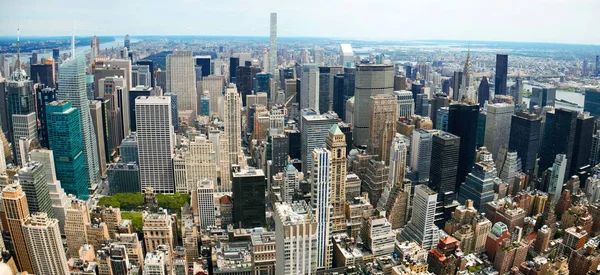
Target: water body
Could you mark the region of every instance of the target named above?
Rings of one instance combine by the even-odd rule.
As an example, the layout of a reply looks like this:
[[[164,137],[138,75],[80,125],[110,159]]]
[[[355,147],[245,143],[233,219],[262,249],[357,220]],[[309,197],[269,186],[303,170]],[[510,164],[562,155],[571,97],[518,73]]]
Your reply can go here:
[[[124,37],[115,37],[115,41],[103,43],[100,40],[100,53],[107,49],[116,48],[120,48],[124,47]],[[75,50],[78,53],[88,53],[91,49],[89,45],[84,46],[77,46]],[[52,49],[47,51],[39,52],[38,55],[38,60],[42,58],[42,57],[47,58],[52,58]],[[27,54],[21,54],[21,60],[28,60],[31,56],[30,52]],[[65,49],[67,48],[59,50],[61,55],[67,53],[71,53],[71,48]],[[131,43],[134,43],[140,41],[139,39],[130,39]],[[12,56],[7,56],[10,61]]]
[[[578,106],[573,105],[560,102],[556,102],[555,107],[558,108],[562,108],[582,112],[584,104],[585,98],[583,94],[564,90],[557,89],[556,96],[556,100],[562,99],[571,102],[576,103]],[[531,92],[533,86],[528,84],[524,84],[524,90]],[[529,107],[530,98],[522,98],[527,104]]]

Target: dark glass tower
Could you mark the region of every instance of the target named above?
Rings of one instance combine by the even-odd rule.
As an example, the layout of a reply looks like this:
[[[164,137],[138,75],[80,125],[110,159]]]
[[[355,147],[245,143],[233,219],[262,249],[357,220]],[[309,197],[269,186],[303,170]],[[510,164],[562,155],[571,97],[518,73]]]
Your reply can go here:
[[[569,175],[575,175],[578,171],[579,168],[588,164],[592,146],[592,140],[594,125],[594,117],[582,113],[578,115],[576,124],[574,144],[572,160],[570,162]]]
[[[260,68],[256,67],[248,66],[238,66],[236,73],[236,84],[238,92],[242,99],[243,106],[246,106],[246,95],[252,94],[253,88],[253,81],[257,74],[260,73]]]
[[[211,56],[197,56],[193,58],[195,59],[195,63],[194,61],[196,67],[201,67],[202,75],[202,77],[205,77],[210,75],[211,71],[210,67],[211,61]]]
[[[232,83],[236,83],[236,77],[237,67],[240,66],[239,61],[239,57],[230,57],[229,71],[230,73],[230,82]]]
[[[430,188],[438,193],[438,201],[442,202],[442,205],[450,205],[454,199],[456,191],[456,180],[459,162],[460,141],[460,137],[446,132],[441,131],[433,136],[430,175]]]
[[[455,187],[455,190],[458,190],[460,185],[465,179],[467,175],[470,171],[475,161],[476,145],[479,112],[479,108],[478,104],[458,103],[449,105],[448,132],[460,137],[459,164]]]
[[[483,107],[486,100],[489,100],[490,96],[490,88],[487,77],[484,76],[481,81],[478,90],[478,102],[481,107]]]
[[[455,101],[459,101],[459,97],[458,99],[460,89],[462,84],[463,72],[461,71],[455,71],[452,80],[452,86],[453,90],[452,99]]]
[[[449,105],[449,99],[447,95],[443,93],[436,93],[431,100],[430,116],[433,124],[434,126],[437,125],[437,115],[439,108],[444,107],[448,107]]]
[[[338,115],[341,119],[345,121],[345,98],[344,93],[345,89],[344,82],[344,74],[338,74],[334,76],[333,95],[333,111],[338,114]]]
[[[555,107],[556,91],[556,89],[552,88],[545,88],[533,87],[532,90],[532,94],[530,100],[530,104],[529,108],[531,109],[536,105],[540,107],[549,106]]]
[[[43,84],[47,87],[55,87],[55,83],[54,78],[52,64],[35,64],[31,65],[30,70],[31,80],[35,83],[39,83]]]
[[[57,93],[56,89],[48,87],[46,87],[38,90],[36,95],[37,99],[37,110],[38,108],[37,117],[40,124],[38,128],[38,137],[40,144],[43,148],[49,148],[48,135],[45,107],[49,103],[57,100]]]
[[[509,151],[516,151],[522,163],[522,171],[530,175],[534,173],[540,142],[541,120],[536,115],[527,113],[517,113],[511,117],[511,127],[509,141]]]
[[[259,169],[239,169],[239,167],[233,167],[234,170],[232,179],[234,226],[237,228],[248,228],[261,227],[265,225],[265,200],[266,180],[264,172]]]
[[[28,114],[32,112],[36,112],[36,103],[35,92],[33,86],[33,82],[29,80],[21,79],[15,79],[7,81],[7,91],[8,115],[9,135],[6,136],[11,142],[13,138],[13,134],[12,130],[13,126],[12,117],[15,114]]]
[[[577,112],[564,109],[557,109],[546,113],[546,119],[541,146],[538,174],[540,175],[547,169],[552,166],[557,154],[565,154],[568,161],[570,162],[573,158],[573,151],[577,121]],[[570,173],[565,173],[565,180],[569,178]]]
[[[507,85],[508,63],[508,55],[498,54],[496,57],[496,65],[495,88],[495,95],[507,95]]]
[[[589,112],[591,116],[593,116],[597,118],[600,117],[600,91],[595,89],[587,89],[585,92],[584,110],[585,112]]]

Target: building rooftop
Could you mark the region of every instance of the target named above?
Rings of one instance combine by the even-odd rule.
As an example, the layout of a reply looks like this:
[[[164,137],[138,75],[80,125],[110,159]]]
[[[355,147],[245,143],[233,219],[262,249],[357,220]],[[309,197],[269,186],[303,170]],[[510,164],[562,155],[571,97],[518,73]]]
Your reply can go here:
[[[311,207],[304,201],[295,201],[290,204],[286,203],[277,203],[275,207],[278,215],[282,221],[284,225],[293,225],[301,223],[309,222],[312,220]]]

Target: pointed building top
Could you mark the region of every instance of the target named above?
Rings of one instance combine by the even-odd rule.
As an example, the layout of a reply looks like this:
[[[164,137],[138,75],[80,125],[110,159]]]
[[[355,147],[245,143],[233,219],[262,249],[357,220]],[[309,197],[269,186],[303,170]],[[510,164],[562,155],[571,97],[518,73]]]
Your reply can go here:
[[[336,135],[339,134],[343,134],[343,133],[337,124],[333,124],[329,131],[334,134]]]

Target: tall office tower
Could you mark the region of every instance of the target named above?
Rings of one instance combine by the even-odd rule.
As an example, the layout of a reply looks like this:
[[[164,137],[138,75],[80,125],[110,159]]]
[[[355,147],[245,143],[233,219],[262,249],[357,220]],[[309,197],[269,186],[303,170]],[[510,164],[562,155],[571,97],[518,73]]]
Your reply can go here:
[[[320,66],[324,65],[325,56],[324,55],[324,49],[317,46],[315,46],[313,50],[313,62],[316,64]]]
[[[459,100],[468,99],[477,102],[477,93],[473,85],[473,77],[471,59],[470,52],[469,50],[467,57],[463,70],[463,76],[461,86],[459,93]]]
[[[124,138],[121,143],[120,148],[120,160],[125,163],[134,162],[139,163],[138,152],[138,142],[137,135],[138,134],[134,133]]]
[[[23,234],[26,241],[33,268],[35,274],[46,274],[69,275],[70,273],[66,255],[64,250],[58,223],[56,219],[51,218],[45,213],[33,213],[28,219],[24,221],[23,228]]]
[[[130,38],[129,34],[127,34],[124,39],[124,47],[128,49],[126,50],[131,50],[130,43]]]
[[[485,134],[484,145],[491,152],[493,156],[497,158],[500,147],[508,144],[510,136],[510,130],[511,118],[514,113],[515,108],[513,104],[502,103],[487,104],[487,110],[485,128]]]
[[[122,162],[120,161],[116,163],[110,163],[107,168],[107,174],[108,180],[110,184],[110,194],[127,193],[137,193],[142,191],[140,188],[140,180],[139,167],[136,162]]]
[[[138,65],[143,65],[148,66],[150,81],[146,86],[149,86],[154,88],[156,86],[156,82],[154,74],[154,65],[152,60],[139,60],[135,63]]]
[[[496,56],[496,62],[495,91],[495,95],[507,95],[507,85],[508,63],[508,55],[498,54]]]
[[[429,102],[428,95],[423,93],[418,93],[420,94],[416,94],[415,105],[415,114],[422,116],[430,116],[429,111]]]
[[[556,205],[561,196],[557,195],[562,193],[563,185],[567,176],[568,168],[568,160],[565,154],[557,154],[554,161],[552,167],[548,169],[551,171],[551,175],[550,182],[547,192],[554,194],[554,204]]]
[[[283,173],[281,192],[282,196],[282,201],[288,203],[292,203],[293,198],[295,193],[295,190],[300,188],[299,185],[301,175],[295,167],[290,163],[286,167]]]
[[[441,108],[450,106],[449,105],[449,98],[446,94],[442,93],[436,93],[432,98],[431,100],[430,117],[434,126],[437,125],[437,121],[438,111]]]
[[[393,65],[359,64],[356,69],[355,92],[355,108],[353,125],[354,143],[356,146],[367,145],[370,131],[370,111],[367,107],[369,105],[371,97],[380,94],[393,94],[394,70]]]
[[[369,107],[370,116],[369,127],[369,134],[367,142],[370,153],[378,156],[376,159],[387,162],[389,161],[389,147],[396,132],[396,122],[398,115],[398,104],[397,99],[394,95],[388,94],[374,95],[370,98]]]
[[[211,56],[209,55],[204,55],[200,56],[193,56],[195,68],[199,68],[198,67],[202,70],[200,75],[196,74],[196,79],[201,79],[210,75],[211,75]]]
[[[54,73],[54,69],[53,64],[32,64],[30,69],[31,77],[31,81],[34,83],[38,83],[42,84],[46,87],[53,88],[55,87]]]
[[[85,160],[80,119],[79,109],[72,107],[71,102],[61,101],[54,101],[46,106],[46,114],[48,129],[48,138],[50,147],[53,151],[57,177],[61,182],[64,188],[67,193],[76,195],[79,199],[87,199],[89,194],[88,189],[88,178],[86,174]]]
[[[270,16],[270,37],[269,60],[269,71],[273,76],[275,73],[276,68],[277,70],[277,35],[277,13],[271,13]]]
[[[540,174],[552,166],[557,154],[565,154],[568,161],[572,161],[573,151],[575,140],[578,112],[564,109],[555,109],[547,112],[545,126],[543,132],[543,136],[541,144],[539,166],[538,173]],[[568,173],[565,173],[564,181],[568,179]],[[559,193],[554,195],[560,197]]]
[[[229,165],[242,164],[243,160],[243,154],[241,144],[241,112],[242,104],[239,93],[234,85],[230,84],[225,91],[225,104],[224,108],[225,112],[225,117],[224,121],[225,127],[225,134],[229,143],[228,149],[229,153]]]
[[[403,90],[401,91],[394,91],[394,95],[398,96],[397,97],[399,110],[398,115],[399,118],[407,118],[413,115],[415,109],[415,105],[414,101],[412,97],[412,92]]]
[[[209,76],[202,79],[202,91],[209,91],[209,101],[210,112],[211,116],[218,116],[220,107],[219,100],[222,96],[224,89],[224,76]]]
[[[430,180],[429,186],[439,194],[438,199],[441,204],[442,209],[438,209],[439,213],[443,213],[443,220],[448,219],[453,211],[453,201],[457,191],[455,185],[459,160],[460,140],[458,136],[446,132],[440,131],[432,136]]]
[[[236,83],[237,75],[236,76],[237,68],[241,65],[245,65],[242,63],[240,63],[240,59],[239,56],[234,56],[233,54],[230,58],[229,63],[229,74],[230,80],[229,78],[229,83]]]
[[[152,88],[159,87],[161,87],[164,92],[167,88],[166,80],[167,78],[167,72],[165,71],[161,71],[161,70],[159,67],[155,73],[156,75],[156,86]]]
[[[458,170],[455,187],[457,191],[464,180],[475,162],[476,141],[477,135],[477,127],[479,115],[479,104],[459,103],[457,104],[451,104],[449,108],[448,121],[448,132],[457,136],[460,137],[460,146],[459,155]]]
[[[586,89],[585,91],[584,106],[584,112],[589,112],[591,116],[596,117],[600,117],[600,90],[594,89]],[[1,117],[0,117],[1,120],[3,118]]]
[[[15,163],[19,165],[22,165],[27,162],[27,154],[30,148],[29,147],[30,143],[36,139],[37,139],[37,118],[35,112],[32,112],[28,114],[16,114],[12,115],[13,141],[13,147]]]
[[[65,229],[66,241],[68,248],[68,253],[70,257],[77,257],[78,255],[79,248],[87,243],[87,229],[86,224],[90,223],[90,218],[87,204],[85,201],[70,197],[70,206],[67,210],[65,222]]]
[[[383,209],[386,211],[387,217],[393,229],[404,227],[408,216],[408,211],[409,199],[411,185],[410,181],[405,180],[405,171],[407,162],[408,140],[406,137],[397,133],[390,148],[390,166],[387,184],[378,203],[378,207]]]
[[[265,198],[266,182],[265,173],[260,169],[248,168],[250,169],[239,169],[232,173],[232,193],[234,202],[233,206],[234,226],[237,228],[247,228],[260,227],[264,225],[266,221],[265,214]]]
[[[334,98],[334,77],[338,74],[343,73],[343,67],[325,66],[319,66],[318,69],[319,72],[318,81],[319,82],[317,92],[318,102],[317,106],[319,113],[325,113],[332,110]]]
[[[169,97],[159,97],[151,96],[149,97],[138,97],[135,101],[139,159],[141,188],[152,187],[155,192],[164,193],[174,193],[173,167],[172,158],[174,145],[172,136],[173,130],[171,123],[171,102]]]
[[[326,149],[331,153],[331,193],[330,198],[333,208],[332,227],[331,231],[336,232],[345,231],[346,229],[345,211],[346,191],[347,162],[346,157],[346,140],[344,135],[337,124],[334,124],[329,130],[326,142]]]
[[[276,264],[275,274],[279,275],[290,274],[314,274],[318,266],[317,262],[318,252],[318,228],[317,219],[314,217],[313,210],[304,200],[291,203],[276,203],[274,216],[276,233],[276,262],[282,264]]]
[[[511,150],[516,151],[522,162],[522,171],[530,175],[534,172],[537,160],[537,155],[540,144],[541,119],[533,114],[519,112],[511,117],[511,121],[510,136],[508,145],[508,149]]]
[[[6,82],[6,98],[8,114],[7,112],[8,130],[8,138],[13,139],[12,127],[13,123],[13,115],[25,115],[36,111],[34,83],[30,80],[26,78],[26,72],[19,67],[13,73]],[[20,64],[19,54],[16,61]],[[13,143],[18,143],[18,140],[12,140]],[[0,118],[4,120],[4,117]]]
[[[79,139],[83,141],[83,151],[86,181],[89,187],[96,184],[100,181],[99,163],[99,159],[97,147],[97,140],[92,127],[92,123],[86,91],[86,71],[85,57],[83,54],[79,54],[66,60],[61,64],[58,82],[60,86],[58,93],[58,99],[71,102],[73,108],[78,108],[80,117],[80,135]],[[87,198],[87,196],[77,195],[81,198]]]
[[[396,75],[394,79],[394,90],[396,91],[400,91],[407,90],[407,87],[406,76],[398,75]]]
[[[194,62],[191,51],[175,51],[171,54],[167,55],[166,67],[167,69],[166,88],[166,92],[176,93],[178,96],[178,106],[179,116],[182,117],[182,112],[191,111],[193,117],[195,117],[197,113],[197,94],[196,92]]]
[[[590,166],[594,166],[599,163],[600,163],[600,130],[596,130],[596,132],[592,137],[591,149],[590,151],[589,164]]]
[[[311,171],[313,164],[313,160],[312,153],[315,148],[321,148],[325,147],[328,131],[332,126],[338,122],[338,118],[331,114],[318,115],[312,114],[302,115],[301,128],[301,149],[302,171],[305,172]]]
[[[196,189],[197,195],[196,194],[199,214],[199,226],[202,228],[206,228],[209,226],[215,226],[215,205],[214,201],[215,191],[215,186],[213,181],[206,179],[202,179],[204,180],[200,180],[195,184],[194,189]]]
[[[314,214],[318,225],[317,232],[317,243],[318,247],[317,266],[320,268],[330,268],[332,264],[331,221],[333,212],[331,199],[332,179],[332,156],[329,150],[321,148],[317,148],[312,152],[313,162],[311,169],[311,191],[312,197],[311,201]]]
[[[523,104],[523,93],[524,87],[523,80],[520,76],[520,73],[515,80],[514,92],[513,99],[516,105],[520,105],[519,106]]]
[[[24,165],[18,172],[16,178],[26,195],[28,207],[31,212],[45,212],[50,218],[54,217],[49,191],[46,185],[47,183],[44,169],[41,163],[33,161],[24,164]]]
[[[472,200],[474,206],[478,211],[480,213],[486,213],[487,203],[494,200],[494,178],[496,177],[497,171],[493,164],[485,162],[479,162],[474,165],[472,170],[466,178],[466,181],[461,185],[458,198],[459,202],[464,204],[466,200]]]
[[[23,229],[24,223],[30,215],[25,194],[20,184],[16,183],[12,183],[5,187],[2,191],[1,197],[6,221],[8,226],[9,227],[4,230],[9,232],[13,247],[20,271],[26,271],[34,274],[34,271],[30,256],[34,252],[28,250],[26,237],[24,236]]]
[[[515,177],[522,173],[522,166],[521,159],[519,159],[516,151],[509,151],[505,145],[500,150],[499,155],[496,159],[497,175],[503,182],[509,185],[509,187],[514,185],[515,181]],[[512,193],[515,194],[520,191],[516,188],[512,188]]]
[[[577,122],[575,132],[573,153],[569,164],[571,169],[567,169],[568,175],[575,175],[578,171],[579,168],[584,166],[588,164],[590,153],[590,149],[592,146],[592,140],[594,125],[594,118],[588,114],[584,113],[579,113],[577,118]]]
[[[284,133],[276,135],[271,136],[271,152],[272,166],[271,173],[274,174],[279,172],[283,172],[288,163],[289,153],[289,139]]]
[[[487,77],[484,76],[481,80],[481,81],[478,88],[478,102],[480,107],[484,106],[486,101],[490,101],[490,88],[489,83]]]
[[[8,110],[6,88],[7,84],[5,79],[4,78],[0,78],[0,130],[4,133],[9,133],[11,127],[10,127],[8,115]],[[0,66],[0,74],[2,69]]]
[[[460,101],[459,95],[461,86],[463,81],[462,82],[463,76],[463,72],[457,71],[455,71],[453,75],[452,82],[453,85],[452,86],[453,90],[452,95],[452,100],[457,102]]]
[[[0,175],[2,175],[6,173],[6,157],[4,151],[4,143],[2,139],[0,139]],[[1,135],[1,130],[0,133]]]
[[[133,82],[131,84],[132,87],[140,86],[138,85],[145,86],[151,86],[151,74],[150,69],[148,65],[141,65],[137,64],[131,66],[132,79],[129,81]]]
[[[101,178],[105,176],[105,174],[107,159],[109,163],[111,154],[107,143],[108,135],[113,134],[112,132],[107,132],[103,131],[108,127],[108,121],[105,121],[103,115],[106,114],[105,110],[103,107],[103,102],[98,100],[89,100],[90,108],[90,113],[92,120],[92,127],[97,138],[98,142],[98,146],[99,166]]]
[[[241,65],[237,67],[236,72],[236,82],[235,82],[237,89],[240,94],[242,101],[243,106],[250,106],[246,104],[246,97],[252,93],[253,89],[253,83],[255,79],[257,74],[260,73],[260,68],[249,64],[245,65]]]
[[[354,67],[354,53],[351,45],[349,44],[340,44],[340,65],[344,67]]]
[[[530,98],[529,107],[532,110],[534,106],[538,106],[541,108],[546,106],[550,106],[554,107],[556,102],[556,88],[548,88],[532,87],[532,94]]]
[[[96,59],[96,57],[100,56],[100,50],[99,45],[100,47],[100,41],[98,37],[94,35],[95,36],[91,39],[90,46],[91,47],[90,54],[90,62],[93,63]]]
[[[174,227],[173,220],[166,210],[165,210],[154,213],[148,212],[144,212],[142,219],[143,219],[143,226],[142,230],[144,235],[144,239],[146,251],[156,251],[160,245],[167,245],[170,252],[174,248],[173,241]]]
[[[185,159],[185,166],[187,178],[187,187],[185,191],[183,190],[178,191],[187,193],[191,190],[194,190],[198,181],[205,179],[208,179],[211,183],[216,185],[217,181],[217,173],[216,168],[217,168],[215,144],[208,140],[205,135],[193,137],[188,146],[188,153]]]
[[[415,185],[414,192],[412,217],[408,224],[398,237],[399,240],[404,241],[414,241],[420,244],[424,249],[428,250],[434,247],[439,235],[439,229],[434,224],[436,204],[437,202],[437,193],[432,190],[425,184]]]
[[[432,159],[432,149],[433,133],[423,129],[418,128],[413,130],[412,136],[411,147],[411,159],[410,164],[412,171],[416,173],[416,184],[421,184],[429,182],[430,178],[430,171]]]
[[[301,97],[300,108],[303,109],[309,108],[314,110],[319,111],[319,69],[317,65],[313,64],[304,64],[302,74],[300,91]]]
[[[219,150],[217,156],[219,168],[219,176],[221,184],[222,191],[231,191],[231,165],[229,161],[229,142],[227,136],[223,131],[218,134],[218,141],[214,143],[218,146]]]
[[[383,194],[384,189],[387,183],[389,175],[389,167],[385,165],[385,161],[377,161],[371,157],[373,155],[367,155],[370,156],[366,159],[365,168],[364,179],[361,184],[361,189],[363,193],[367,192],[371,205],[377,205]]]
[[[49,103],[53,101],[57,100],[57,93],[56,89],[48,87],[41,88],[43,89],[38,89],[36,93],[37,99],[37,119],[40,124],[38,128],[38,137],[41,147],[45,148],[49,148],[48,139],[46,114],[45,110],[45,106]]]
[[[134,88],[129,91],[128,100],[128,106],[123,109],[127,109],[127,114],[123,111],[124,118],[124,122],[126,118],[129,123],[129,129],[125,129],[127,130],[123,133],[128,133],[129,131],[133,132],[137,132],[135,101],[137,97],[144,97],[151,96],[155,93],[151,87],[145,87],[139,86]]]

